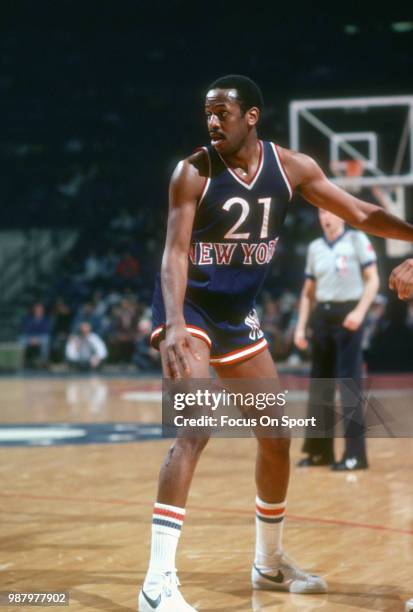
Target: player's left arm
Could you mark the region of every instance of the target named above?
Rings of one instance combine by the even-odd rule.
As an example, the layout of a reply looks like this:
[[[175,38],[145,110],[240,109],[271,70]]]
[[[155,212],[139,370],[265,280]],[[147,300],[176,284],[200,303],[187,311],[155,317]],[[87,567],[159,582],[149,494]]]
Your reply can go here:
[[[392,271],[389,281],[389,287],[397,292],[399,298],[404,300],[413,297],[413,258],[411,258],[406,260]]]
[[[364,286],[363,293],[357,305],[345,318],[342,325],[349,330],[354,331],[358,329],[362,325],[368,310],[373,302],[378,292],[379,286],[379,278],[376,264],[374,263],[364,268],[362,271]]]
[[[293,189],[297,190],[304,198],[316,207],[326,209],[345,220],[348,224],[367,233],[385,238],[390,238],[413,242],[413,225],[400,219],[378,206],[362,200],[348,193],[330,181],[315,161],[309,156],[284,149],[280,149],[281,160]]]

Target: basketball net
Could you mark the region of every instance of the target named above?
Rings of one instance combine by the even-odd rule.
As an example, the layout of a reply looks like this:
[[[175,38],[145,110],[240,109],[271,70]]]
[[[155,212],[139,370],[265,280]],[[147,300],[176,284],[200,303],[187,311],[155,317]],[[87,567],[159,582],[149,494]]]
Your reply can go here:
[[[346,185],[345,190],[353,194],[358,194],[362,189],[358,179],[363,175],[365,167],[364,162],[358,159],[348,159],[350,160],[331,161],[331,169],[335,176],[340,177],[340,176],[354,179],[354,183],[350,182]]]

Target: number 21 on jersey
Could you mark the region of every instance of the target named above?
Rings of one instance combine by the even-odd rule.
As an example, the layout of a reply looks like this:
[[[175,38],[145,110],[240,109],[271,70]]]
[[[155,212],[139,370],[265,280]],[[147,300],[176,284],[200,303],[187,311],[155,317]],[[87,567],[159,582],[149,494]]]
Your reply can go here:
[[[239,240],[241,239],[248,240],[250,236],[250,232],[236,232],[248,218],[250,211],[250,206],[247,200],[240,197],[233,197],[226,201],[222,208],[228,212],[235,204],[241,206],[241,213],[237,221],[225,235],[225,239]],[[258,203],[262,204],[263,212],[261,229],[259,239],[264,239],[268,238],[268,225],[272,198],[268,197],[258,199]]]

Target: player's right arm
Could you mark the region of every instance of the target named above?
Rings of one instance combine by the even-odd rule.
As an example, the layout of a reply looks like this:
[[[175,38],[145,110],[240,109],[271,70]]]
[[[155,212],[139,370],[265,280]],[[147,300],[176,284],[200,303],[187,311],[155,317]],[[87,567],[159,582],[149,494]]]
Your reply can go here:
[[[301,350],[306,350],[308,347],[308,341],[306,337],[306,329],[312,307],[315,300],[315,286],[316,284],[315,280],[311,278],[306,278],[301,294],[299,306],[299,314],[294,336],[294,342],[297,348]]]
[[[166,313],[165,356],[165,365],[166,375],[176,379],[183,375],[190,376],[190,368],[187,356],[189,350],[197,360],[199,359],[192,336],[186,331],[183,309],[184,299],[187,285],[188,269],[188,255],[196,209],[206,180],[201,174],[196,159],[190,158],[179,163],[176,168],[171,179],[169,190],[169,207],[166,242],[162,261],[161,274],[162,290]]]

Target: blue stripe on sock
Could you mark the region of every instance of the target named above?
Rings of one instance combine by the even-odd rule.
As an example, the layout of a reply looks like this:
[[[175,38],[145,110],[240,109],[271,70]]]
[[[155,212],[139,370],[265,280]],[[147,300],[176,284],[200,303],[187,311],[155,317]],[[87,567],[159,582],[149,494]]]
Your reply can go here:
[[[152,523],[156,525],[172,528],[179,530],[181,530],[182,526],[177,524],[166,520],[155,518],[154,517]]]
[[[264,522],[273,524],[282,522],[284,519],[284,517],[283,516],[279,518],[269,518],[263,517],[257,514],[256,515],[256,516],[259,520]]]

